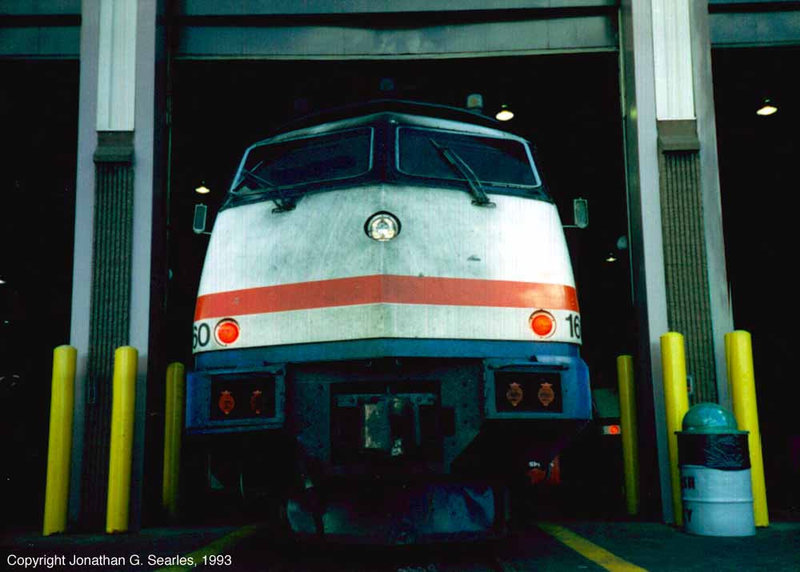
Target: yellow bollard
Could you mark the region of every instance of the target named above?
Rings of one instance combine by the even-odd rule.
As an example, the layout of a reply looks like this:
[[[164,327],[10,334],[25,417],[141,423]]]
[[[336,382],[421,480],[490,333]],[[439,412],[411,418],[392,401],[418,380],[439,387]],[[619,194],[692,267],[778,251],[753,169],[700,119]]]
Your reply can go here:
[[[138,353],[136,349],[131,347],[121,347],[116,349],[114,364],[110,451],[106,527],[106,533],[124,532],[128,529],[132,454],[135,401],[135,389],[137,369]]]
[[[769,526],[769,522],[762,452],[757,406],[752,353],[752,342],[750,334],[745,331],[736,331],[726,334],[725,341],[727,356],[729,384],[732,390],[733,409],[739,430],[748,431],[748,444],[750,456],[754,516],[755,526],[760,527]]]
[[[173,518],[177,515],[181,449],[181,438],[183,422],[183,412],[185,388],[184,375],[184,366],[178,362],[169,364],[167,369],[166,384],[163,476],[162,487],[162,505],[168,516]]]
[[[673,504],[675,524],[681,526],[683,522],[680,477],[678,462],[678,449],[676,432],[682,430],[682,420],[688,410],[688,392],[685,362],[684,339],[682,333],[670,332],[661,336],[662,361],[667,428]]]
[[[54,348],[52,380],[48,454],[43,531],[43,536],[66,531],[71,456],[74,403],[74,386],[77,356],[76,348],[64,345]]]
[[[639,513],[639,474],[637,412],[636,404],[632,356],[628,355],[617,356],[617,365],[620,411],[621,436],[622,440],[625,488],[627,513],[632,516]]]

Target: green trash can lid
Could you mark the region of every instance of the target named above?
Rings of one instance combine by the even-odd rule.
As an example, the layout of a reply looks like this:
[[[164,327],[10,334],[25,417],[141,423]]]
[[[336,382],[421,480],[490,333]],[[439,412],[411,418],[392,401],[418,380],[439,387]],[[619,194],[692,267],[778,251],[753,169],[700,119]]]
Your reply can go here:
[[[738,430],[736,421],[732,413],[719,405],[714,403],[700,403],[690,408],[683,418],[682,427],[684,432],[700,434],[711,434],[746,433]]]

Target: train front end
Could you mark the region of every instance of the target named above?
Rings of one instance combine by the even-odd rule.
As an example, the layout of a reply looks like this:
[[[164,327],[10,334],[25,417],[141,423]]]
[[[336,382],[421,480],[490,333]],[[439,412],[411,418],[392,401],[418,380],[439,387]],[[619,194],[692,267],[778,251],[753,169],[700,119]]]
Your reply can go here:
[[[209,482],[237,487],[243,492],[263,490],[278,498],[289,526],[298,533],[320,534],[371,534],[394,539],[481,534],[503,527],[507,486],[523,477],[531,461],[546,465],[589,418],[591,409],[587,369],[580,357],[580,314],[570,260],[556,207],[545,191],[527,142],[471,114],[442,108],[397,104],[311,121],[250,147],[245,155],[226,202],[216,218],[199,289],[194,326],[195,367],[188,379],[186,433],[207,444]],[[365,513],[395,515],[381,525]]]

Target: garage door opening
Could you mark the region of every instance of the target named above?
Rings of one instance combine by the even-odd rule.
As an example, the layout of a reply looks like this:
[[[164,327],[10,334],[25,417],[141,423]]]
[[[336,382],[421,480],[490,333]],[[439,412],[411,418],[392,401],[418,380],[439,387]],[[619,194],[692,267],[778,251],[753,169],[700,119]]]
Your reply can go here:
[[[796,421],[796,406],[800,397],[793,356],[798,344],[797,328],[789,317],[792,304],[790,292],[794,290],[793,271],[797,243],[791,201],[797,187],[796,162],[800,152],[796,131],[800,125],[800,89],[794,79],[800,60],[800,49],[796,48],[720,49],[713,53],[713,70],[720,165],[720,175],[728,270],[736,328],[752,333],[755,376],[769,508],[773,512],[800,508],[800,427]],[[778,110],[770,116],[755,113],[768,97]]]
[[[516,114],[507,127],[535,143],[540,166],[566,225],[571,222],[573,198],[582,197],[589,201],[590,227],[566,230],[576,276],[582,317],[583,355],[591,370],[593,388],[616,390],[615,356],[636,351],[627,237],[628,232],[617,53],[593,54],[460,59],[369,61],[341,61],[175,62],[173,77],[170,196],[170,285],[168,299],[170,358],[191,364],[191,331],[195,296],[208,237],[192,234],[193,206],[202,201],[213,214],[219,207],[245,147],[265,137],[270,130],[305,112],[387,97],[465,107],[468,94],[482,94],[485,114],[492,115],[505,105]],[[573,459],[564,459],[562,472],[565,484],[573,483],[575,505],[600,506],[598,499],[608,499],[602,510],[624,510],[621,486],[621,452],[579,442]],[[201,197],[194,191],[200,184],[211,191]]]
[[[0,154],[3,160],[0,172],[0,382],[0,398],[5,405],[1,425],[3,466],[0,476],[0,502],[21,509],[4,524],[33,525],[39,522],[44,502],[44,476],[46,465],[53,348],[69,342],[71,301],[78,116],[78,63],[73,61],[0,62],[0,124],[4,125]]]

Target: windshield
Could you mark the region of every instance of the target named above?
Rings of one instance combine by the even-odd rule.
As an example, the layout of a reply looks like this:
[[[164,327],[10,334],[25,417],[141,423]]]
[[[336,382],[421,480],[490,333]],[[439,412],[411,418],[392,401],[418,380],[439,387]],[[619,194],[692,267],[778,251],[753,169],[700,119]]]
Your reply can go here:
[[[464,172],[472,173],[480,184],[505,186],[538,187],[540,182],[524,144],[515,140],[429,129],[413,128],[399,128],[398,133],[398,169],[405,174],[432,178],[461,180],[468,179]]]
[[[291,187],[299,185],[354,177],[365,173],[370,170],[372,162],[372,129],[366,127],[321,135],[301,138],[278,143],[255,146],[249,152],[232,188],[233,192],[243,192],[267,190],[273,187]]]

